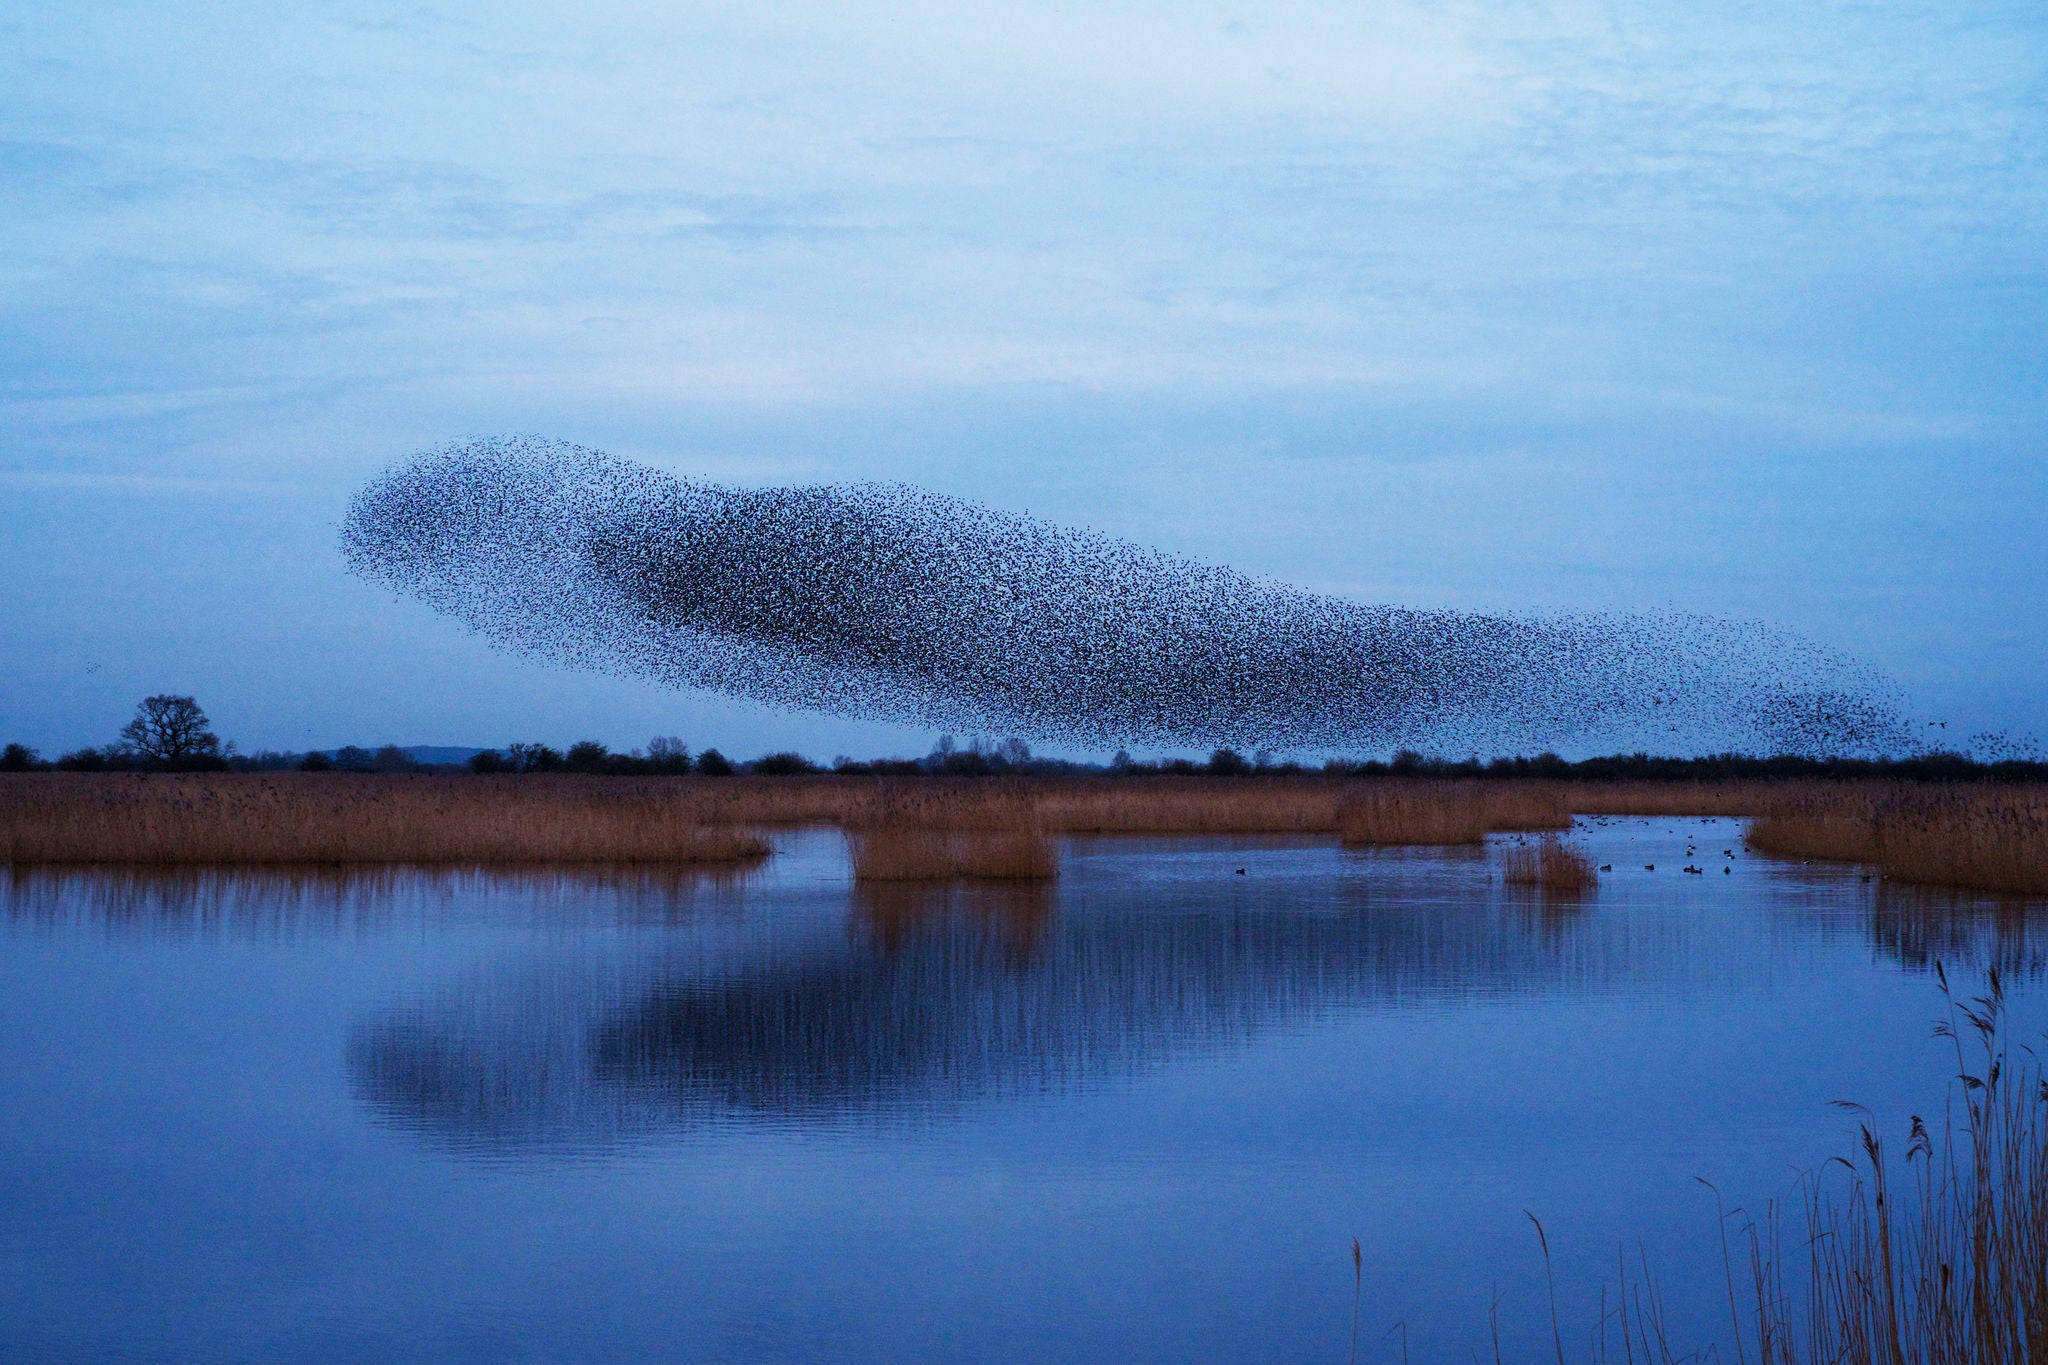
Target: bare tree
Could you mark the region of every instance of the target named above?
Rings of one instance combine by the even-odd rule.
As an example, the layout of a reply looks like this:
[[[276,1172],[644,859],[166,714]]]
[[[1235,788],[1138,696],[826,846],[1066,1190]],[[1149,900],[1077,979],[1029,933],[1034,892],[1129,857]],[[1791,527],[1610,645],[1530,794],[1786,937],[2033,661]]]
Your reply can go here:
[[[676,736],[656,736],[649,741],[647,750],[650,769],[654,772],[662,774],[674,774],[687,773],[691,765],[690,749]]]
[[[155,765],[174,767],[221,756],[221,742],[210,728],[208,719],[193,697],[161,694],[145,698],[138,706],[136,716],[119,733],[124,746],[144,760]]]

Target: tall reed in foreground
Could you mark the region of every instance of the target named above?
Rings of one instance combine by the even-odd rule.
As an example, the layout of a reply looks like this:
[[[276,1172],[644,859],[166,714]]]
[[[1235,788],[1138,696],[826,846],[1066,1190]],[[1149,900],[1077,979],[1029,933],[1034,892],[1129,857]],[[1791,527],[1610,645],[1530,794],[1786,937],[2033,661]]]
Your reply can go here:
[[[1936,1031],[1954,1047],[1961,1093],[1963,1131],[1945,1131],[1939,1145],[1920,1118],[1913,1119],[1906,1156],[1913,1204],[1900,1211],[1883,1143],[1865,1122],[1861,1130],[1862,1158],[1845,1195],[1828,1195],[1817,1177],[1807,1185],[1809,1275],[1806,1360],[2001,1364],[2048,1360],[2048,1088],[2032,1050],[2015,1059],[2003,1033],[2004,996],[1999,976],[1991,973],[1987,995],[1965,1002],[1954,999],[1944,971],[1937,970],[1948,1012]],[[1795,1341],[1797,1326],[1781,1308],[1782,1298],[1759,1291],[1757,1313],[1759,1347]],[[1784,1349],[1779,1360],[1800,1359]]]
[[[1735,1361],[1760,1365],[2024,1365],[2048,1360],[2048,1079],[2032,1049],[2013,1050],[2005,1035],[2003,988],[1995,971],[1984,996],[1960,1001],[1937,966],[1946,1015],[1935,1032],[1954,1049],[1961,1110],[1936,1132],[1917,1116],[1911,1120],[1902,1173],[1860,1105],[1841,1105],[1862,1118],[1857,1153],[1803,1176],[1798,1204],[1806,1231],[1790,1264],[1782,1254],[1781,1209],[1767,1204],[1761,1222],[1738,1214],[1724,1216],[1718,1253],[1725,1273]],[[1588,1339],[1590,1359],[1665,1365],[1721,1357],[1679,1352],[1669,1335],[1655,1279],[1645,1269],[1639,1278],[1624,1274],[1619,1307],[1602,1312]],[[1725,1235],[1731,1218],[1742,1218],[1736,1233],[1743,1273]]]

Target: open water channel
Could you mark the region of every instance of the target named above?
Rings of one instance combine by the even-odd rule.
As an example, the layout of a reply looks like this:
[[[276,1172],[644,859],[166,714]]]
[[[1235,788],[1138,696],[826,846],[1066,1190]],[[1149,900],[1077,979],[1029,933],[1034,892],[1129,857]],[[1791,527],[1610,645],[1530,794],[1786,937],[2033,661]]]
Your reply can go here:
[[[1734,820],[1584,820],[1574,839],[1614,869],[1582,900],[1543,898],[1501,885],[1495,851],[1343,850],[1323,839],[1073,839],[1056,885],[855,888],[836,832],[786,832],[766,866],[739,878],[647,871],[174,873],[0,870],[0,1358],[31,1360],[1349,1360],[1356,1237],[1364,1249],[1358,1359],[1490,1359],[1493,1315],[1507,1359],[1551,1359],[1550,1315],[1532,1213],[1549,1234],[1567,1353],[1585,1359],[1605,1288],[1647,1262],[1681,1344],[1729,1346],[1715,1197],[1755,1210],[1853,1141],[1855,1120],[1829,1101],[1858,1100],[1901,1142],[1909,1113],[1940,1115],[1954,1059],[1931,1040],[1937,958],[1965,985],[2005,972],[2020,1033],[2037,1031],[2048,937],[2026,907],[1896,889],[1848,867],[1775,863],[1746,853]]]

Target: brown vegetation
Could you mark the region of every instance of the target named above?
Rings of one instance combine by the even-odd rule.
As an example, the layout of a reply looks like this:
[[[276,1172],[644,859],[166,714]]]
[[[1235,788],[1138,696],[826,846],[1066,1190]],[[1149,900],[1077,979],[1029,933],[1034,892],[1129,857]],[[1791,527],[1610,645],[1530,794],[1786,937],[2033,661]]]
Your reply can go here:
[[[1945,786],[1874,785],[1853,786],[1811,784],[1779,798],[1749,827],[1748,844],[1772,856],[1845,860],[1874,864],[1885,877],[1899,881],[2019,895],[2048,895],[2048,791],[2039,787],[1960,784]]]
[[[451,776],[0,773],[0,862],[561,861],[692,861],[745,857],[762,850],[758,827],[827,824],[856,833],[869,878],[890,867],[987,867],[986,876],[1045,864],[1057,834],[1339,834],[1346,844],[1477,844],[1491,832],[1565,830],[1574,814],[1755,816],[1749,843],[1772,856],[1870,862],[1894,879],[2014,894],[2048,895],[2048,787],[1831,781],[1629,782],[1297,777],[880,778],[836,776],[697,778]]]
[[[1328,833],[1338,829],[1339,808],[1350,784],[1319,777],[1214,778],[1210,777],[1144,776],[1044,780],[1031,783],[1049,827],[1069,834],[1195,834]]]
[[[880,792],[846,825],[855,878],[870,883],[966,878],[1042,880],[1057,876],[1057,853],[1044,828],[1038,805],[1028,792],[1009,787],[952,783],[927,786],[895,786]]]
[[[1563,784],[1539,782],[1472,782],[1397,780],[1355,783],[1339,809],[1339,834],[1346,845],[1452,845],[1481,843],[1490,832],[1564,829],[1571,827],[1570,792]]]
[[[764,857],[769,847],[760,836],[665,795],[661,787],[565,778],[543,781],[463,777],[384,778],[348,775],[92,775],[59,773],[13,776],[0,783],[0,863],[219,864],[312,863],[720,862]]]
[[[1509,885],[1533,887],[1548,893],[1579,894],[1597,885],[1597,872],[1592,862],[1581,852],[1551,836],[1534,842],[1509,846],[1501,852],[1502,879]]]

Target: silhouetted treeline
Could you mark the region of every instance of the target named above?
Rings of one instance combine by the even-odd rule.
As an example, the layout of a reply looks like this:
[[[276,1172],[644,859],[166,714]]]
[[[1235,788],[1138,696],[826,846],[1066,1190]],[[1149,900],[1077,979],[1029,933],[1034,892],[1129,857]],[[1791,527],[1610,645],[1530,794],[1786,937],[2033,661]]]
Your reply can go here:
[[[1930,782],[2048,782],[2048,762],[2026,759],[1976,760],[1962,753],[1936,751],[1894,760],[1727,754],[1687,758],[1634,754],[1567,760],[1555,754],[1451,760],[1403,749],[1389,759],[1334,759],[1312,768],[1261,753],[1248,757],[1225,747],[1202,759],[1183,757],[1137,760],[1121,749],[1107,765],[1039,757],[1019,738],[959,745],[947,734],[923,758],[834,759],[826,766],[788,750],[737,763],[712,748],[695,755],[678,737],[658,736],[641,749],[618,752],[595,740],[582,740],[560,749],[535,741],[473,752],[463,763],[423,761],[417,753],[448,756],[449,749],[409,751],[394,744],[297,753],[266,750],[244,755],[212,734],[204,713],[190,697],[159,695],[144,700],[116,743],[69,752],[51,762],[20,742],[0,747],[0,771],[333,771],[363,773],[451,772],[636,776],[833,773],[848,776],[1068,776],[1094,773],[1244,777],[1319,774],[1329,776],[1508,779],[1547,778],[1570,781],[1875,780]]]
[[[696,770],[712,776],[732,770],[717,750],[708,750],[694,762],[688,747],[675,737],[655,737],[644,752],[638,749],[616,754],[600,741],[584,740],[570,745],[564,752],[542,743],[513,743],[502,749],[487,749],[470,756],[466,766],[475,773],[536,773],[559,772],[626,776],[679,775]]]
[[[14,742],[0,748],[0,771],[23,771],[52,768],[83,771],[111,770],[224,771],[238,758],[233,743],[224,744],[212,730],[208,718],[193,697],[173,694],[154,694],[142,700],[114,742],[102,747],[87,747],[64,754],[53,763],[44,762],[33,748]]]

